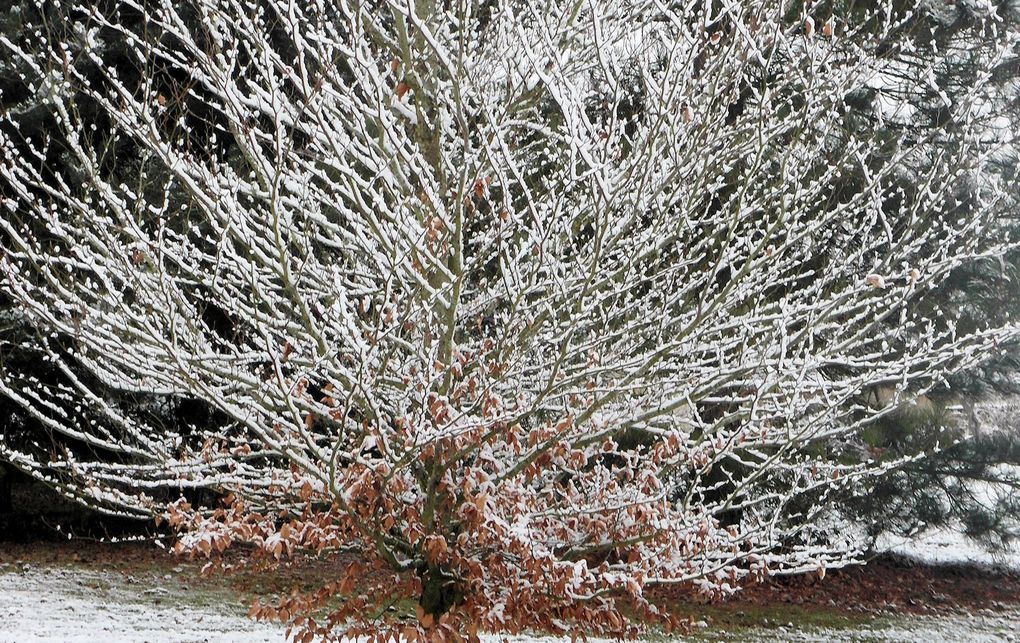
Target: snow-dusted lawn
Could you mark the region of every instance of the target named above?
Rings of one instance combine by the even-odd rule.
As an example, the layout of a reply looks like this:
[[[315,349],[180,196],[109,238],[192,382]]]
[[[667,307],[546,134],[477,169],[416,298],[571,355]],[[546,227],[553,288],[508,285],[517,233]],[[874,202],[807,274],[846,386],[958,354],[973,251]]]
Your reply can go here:
[[[981,614],[965,616],[921,617],[884,620],[856,630],[821,630],[805,631],[794,628],[761,629],[742,635],[723,635],[716,637],[706,637],[701,640],[755,643],[771,643],[777,641],[807,643],[851,642],[914,643],[997,643],[1020,641],[1020,611],[1007,614]]]
[[[231,605],[228,596],[184,590],[168,581],[172,589],[153,586],[150,581],[133,581],[120,574],[76,569],[44,568],[23,568],[13,571],[8,567],[0,572],[0,643],[172,643],[195,642],[224,643],[231,642],[266,643],[283,641],[283,627],[253,622],[246,617],[240,604]]]
[[[181,586],[180,580],[168,575],[161,584],[151,578],[137,579],[118,573],[55,567],[0,566],[0,643],[156,643],[213,642],[264,643],[283,641],[283,627],[252,622],[243,615],[244,607],[229,593]],[[966,641],[1011,641],[1020,627],[1020,609],[1011,612],[905,618],[901,617],[880,618],[855,629],[802,629],[795,625],[755,629],[736,634],[706,630],[692,639],[716,641],[892,641],[932,643]],[[526,639],[518,638],[516,643],[525,643]],[[499,640],[493,636],[488,643]]]
[[[890,551],[907,556],[926,563],[943,564],[972,564],[1004,567],[1020,571],[1020,547],[1014,546],[1010,549],[994,553],[990,553],[958,531],[949,529],[937,529],[910,539],[898,538],[887,535],[880,536],[876,548],[885,551]]]

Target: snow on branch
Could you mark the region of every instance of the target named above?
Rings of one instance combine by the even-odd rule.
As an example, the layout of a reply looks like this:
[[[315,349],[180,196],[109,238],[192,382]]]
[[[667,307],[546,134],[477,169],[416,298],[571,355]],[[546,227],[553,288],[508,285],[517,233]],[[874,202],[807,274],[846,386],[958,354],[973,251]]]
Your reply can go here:
[[[766,573],[846,564],[856,552],[806,533],[803,500],[896,463],[848,462],[832,449],[902,401],[928,390],[1018,335],[1015,326],[959,334],[951,318],[920,305],[955,267],[1005,252],[1011,242],[986,233],[1004,191],[983,175],[988,141],[965,131],[973,101],[984,101],[984,80],[948,108],[964,127],[889,137],[849,126],[851,97],[899,68],[875,43],[896,33],[896,15],[805,16],[781,2],[420,2],[324,0],[121,0],[69,8],[66,39],[34,34],[0,43],[23,66],[25,82],[52,109],[58,128],[45,141],[20,136],[15,112],[3,115],[0,174],[7,213],[0,220],[2,286],[59,377],[45,383],[4,370],[0,390],[64,442],[64,450],[34,464],[97,505],[166,516],[186,532],[181,546],[206,554],[251,541],[276,560],[308,550],[355,549],[399,576],[341,607],[327,628],[303,619],[331,594],[351,589],[344,579],[299,604],[255,610],[319,633],[369,631],[369,608],[400,592],[420,599],[419,622],[405,633],[546,630],[623,633],[632,628],[616,606],[620,596],[655,616],[644,586],[675,582],[722,594]],[[116,395],[201,402],[216,421],[170,429]],[[152,490],[193,486],[229,491],[233,504],[211,513],[175,503],[167,514]],[[894,404],[877,406],[867,394],[879,385],[895,389]],[[963,187],[984,206],[960,216]]]

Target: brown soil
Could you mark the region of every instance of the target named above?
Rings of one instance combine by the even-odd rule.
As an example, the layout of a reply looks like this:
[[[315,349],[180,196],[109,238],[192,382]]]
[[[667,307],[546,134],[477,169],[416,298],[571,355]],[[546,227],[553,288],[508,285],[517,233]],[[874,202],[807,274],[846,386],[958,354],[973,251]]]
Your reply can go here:
[[[967,610],[1020,606],[1020,572],[969,565],[926,565],[903,557],[884,555],[864,565],[829,571],[823,580],[813,574],[787,577],[777,577],[743,591],[735,601],[758,605],[785,603],[813,606],[832,606],[861,611],[886,611],[890,609],[913,614],[950,609]]]
[[[701,604],[687,591],[677,588],[654,591],[656,602],[668,606],[675,612],[692,616],[709,615],[714,622],[737,627],[766,624],[777,619],[803,620],[805,616],[822,624],[864,620],[879,614],[921,614],[972,613],[979,610],[1014,611],[1020,606],[1020,572],[969,565],[926,565],[903,557],[883,555],[864,565],[829,571],[822,580],[815,574],[775,577],[710,605]]]

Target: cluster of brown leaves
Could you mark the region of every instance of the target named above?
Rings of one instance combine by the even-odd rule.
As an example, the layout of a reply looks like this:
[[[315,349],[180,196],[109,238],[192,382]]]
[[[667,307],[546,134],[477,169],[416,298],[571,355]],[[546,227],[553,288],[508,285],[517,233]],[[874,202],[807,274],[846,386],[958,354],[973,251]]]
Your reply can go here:
[[[400,465],[380,456],[349,464],[338,471],[331,492],[294,470],[288,483],[275,485],[276,506],[293,506],[292,511],[272,514],[255,511],[239,499],[205,516],[180,502],[168,510],[169,523],[183,532],[178,551],[212,558],[236,543],[251,545],[265,565],[284,564],[299,556],[327,557],[354,550],[362,563],[314,591],[294,592],[272,605],[255,605],[252,616],[288,622],[300,642],[366,635],[375,641],[397,636],[412,640],[476,640],[479,630],[512,634],[534,629],[557,634],[632,637],[653,621],[668,629],[684,624],[659,611],[643,594],[649,582],[684,582],[697,575],[694,566],[704,552],[739,553],[739,539],[706,516],[693,521],[667,500],[655,468],[657,460],[622,450],[611,439],[578,447],[574,419],[570,415],[532,428],[497,423],[439,437],[414,451],[403,451]],[[450,416],[449,402],[433,397],[429,422],[438,423]],[[393,613],[387,607],[417,600],[416,615]],[[732,566],[715,580],[735,585],[742,575]],[[414,434],[407,420],[402,431]],[[366,584],[362,578],[383,579]]]
[[[623,446],[603,422],[578,419],[592,403],[591,386],[571,395],[563,415],[525,423],[512,421],[516,401],[501,398],[490,383],[506,367],[494,341],[484,338],[471,350],[465,347],[407,378],[430,377],[449,386],[419,386],[422,404],[416,413],[361,421],[339,451],[338,466],[325,471],[290,468],[277,474],[262,498],[231,497],[224,507],[204,514],[181,502],[169,508],[167,518],[182,534],[179,552],[214,558],[237,543],[251,547],[262,565],[284,565],[298,557],[330,557],[353,552],[361,563],[313,591],[295,591],[273,603],[253,606],[253,617],[287,622],[300,642],[366,635],[371,640],[477,640],[478,631],[514,634],[528,630],[573,635],[635,636],[651,622],[668,629],[683,625],[655,607],[645,596],[646,585],[666,582],[689,586],[695,579],[706,592],[729,591],[750,573],[734,563],[748,552],[749,540],[732,529],[723,529],[705,507],[681,506],[669,498],[661,473],[664,466],[700,468],[724,445],[703,445],[700,452],[675,435],[665,435],[640,448]],[[330,387],[321,387],[322,399],[311,399],[313,387],[302,381],[296,394],[329,410],[340,409]],[[418,603],[414,614],[389,610],[410,600]]]

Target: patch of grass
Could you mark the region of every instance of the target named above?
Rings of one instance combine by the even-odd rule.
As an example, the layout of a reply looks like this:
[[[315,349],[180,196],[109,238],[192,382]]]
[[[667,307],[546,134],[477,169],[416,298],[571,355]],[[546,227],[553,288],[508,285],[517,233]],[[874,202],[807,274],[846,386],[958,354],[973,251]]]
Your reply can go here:
[[[782,630],[794,630],[800,632],[812,632],[848,630],[859,631],[865,626],[875,626],[883,619],[872,614],[852,612],[833,608],[785,604],[775,604],[766,606],[752,605],[708,605],[693,603],[676,603],[670,606],[670,612],[682,617],[688,616],[696,623],[708,624],[692,632],[689,638],[695,641],[707,641],[723,639],[730,641],[740,641],[754,633],[756,641],[761,639],[762,630],[775,631],[776,640],[782,639]],[[653,635],[653,639],[663,640],[668,637],[662,635]]]

